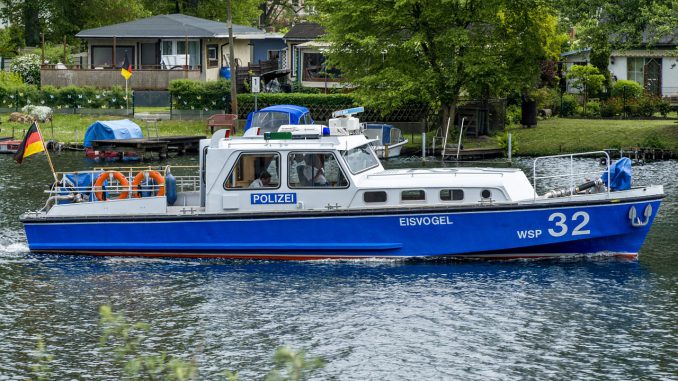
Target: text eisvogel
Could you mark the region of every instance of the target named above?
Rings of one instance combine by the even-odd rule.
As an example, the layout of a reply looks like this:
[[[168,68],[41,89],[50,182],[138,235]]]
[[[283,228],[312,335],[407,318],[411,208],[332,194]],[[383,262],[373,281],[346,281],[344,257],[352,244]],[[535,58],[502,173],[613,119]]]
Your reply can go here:
[[[400,226],[418,226],[441,225],[449,225],[453,224],[449,216],[434,216],[430,217],[400,217],[399,222]]]
[[[251,195],[251,204],[296,204],[296,193],[255,193]]]

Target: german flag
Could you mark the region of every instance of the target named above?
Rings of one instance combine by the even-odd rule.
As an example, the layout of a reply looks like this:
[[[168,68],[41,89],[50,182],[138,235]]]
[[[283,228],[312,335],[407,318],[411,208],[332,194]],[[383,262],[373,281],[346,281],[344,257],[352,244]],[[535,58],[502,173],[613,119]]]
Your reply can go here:
[[[41,152],[45,151],[44,144],[36,123],[33,123],[27,132],[22,142],[21,143],[15,156],[15,159],[17,163],[21,164],[25,158],[31,155]]]
[[[125,51],[125,56],[123,65],[121,69],[121,74],[127,81],[132,75],[132,66],[129,60],[127,51]]]

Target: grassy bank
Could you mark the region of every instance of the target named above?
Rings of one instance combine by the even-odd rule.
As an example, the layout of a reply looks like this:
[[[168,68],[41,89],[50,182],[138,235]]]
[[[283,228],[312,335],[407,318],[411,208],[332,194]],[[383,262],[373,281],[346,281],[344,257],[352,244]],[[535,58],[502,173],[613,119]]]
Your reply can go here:
[[[544,155],[573,152],[593,151],[609,148],[623,148],[640,147],[678,150],[678,121],[674,119],[638,120],[565,119],[552,118],[547,120],[541,120],[535,128],[523,128],[516,126],[510,128],[518,148],[517,155]],[[56,114],[53,122],[40,125],[45,139],[81,143],[86,128],[96,120],[122,119],[122,116],[97,116]],[[205,135],[206,120],[167,120],[158,122],[158,132],[159,136],[186,135]],[[11,136],[13,126],[15,137],[21,138],[28,125],[24,124],[7,122],[8,115],[0,115],[0,136]],[[476,139],[464,137],[463,143],[466,148],[496,148],[498,145],[496,137],[483,137]],[[411,140],[407,147],[412,151],[421,149],[421,134],[404,134]],[[144,135],[149,135],[144,120],[135,120],[142,128]],[[151,137],[155,135],[155,129],[152,122],[149,127]],[[426,137],[429,148],[433,137],[433,132]],[[457,141],[458,134],[449,138],[450,142]]]
[[[571,119],[565,118],[553,118],[546,120],[540,120],[535,128],[523,128],[519,126],[513,126],[509,128],[513,136],[513,140],[518,149],[517,155],[535,156],[577,152],[594,151],[612,148],[631,148],[636,147],[678,150],[678,121],[674,119],[634,120]],[[485,137],[476,138],[464,137],[463,144],[465,148],[498,148],[497,137]],[[421,134],[415,134],[415,141],[408,144],[408,148],[415,150],[421,150]],[[456,142],[458,136],[455,131],[448,144]],[[433,132],[427,138],[427,144],[430,148]],[[411,135],[407,134],[408,140]]]
[[[73,143],[82,143],[84,133],[89,126],[94,122],[98,120],[108,120],[123,119],[123,116],[106,116],[76,115],[56,114],[52,123],[48,122],[40,125],[45,140],[56,140],[60,142]],[[167,120],[158,122],[158,134],[161,136],[194,135],[205,135],[206,120]],[[24,131],[29,128],[29,124],[8,122],[8,115],[0,115],[2,122],[0,125],[0,136],[11,136],[14,127],[14,136],[18,139],[23,138]],[[146,121],[135,119],[134,120],[142,129],[144,136],[149,135],[146,129]],[[155,137],[155,130],[154,123],[149,123],[150,135]]]

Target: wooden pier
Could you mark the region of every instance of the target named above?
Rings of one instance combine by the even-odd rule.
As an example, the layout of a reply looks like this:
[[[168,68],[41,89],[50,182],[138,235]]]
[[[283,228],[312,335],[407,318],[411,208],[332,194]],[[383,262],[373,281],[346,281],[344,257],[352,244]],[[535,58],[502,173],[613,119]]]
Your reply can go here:
[[[155,138],[123,139],[109,140],[92,140],[92,148],[97,151],[128,152],[134,152],[146,160],[148,154],[157,154],[160,159],[165,159],[170,151],[181,153],[192,152],[197,152],[199,148],[199,141],[206,136],[167,136]]]

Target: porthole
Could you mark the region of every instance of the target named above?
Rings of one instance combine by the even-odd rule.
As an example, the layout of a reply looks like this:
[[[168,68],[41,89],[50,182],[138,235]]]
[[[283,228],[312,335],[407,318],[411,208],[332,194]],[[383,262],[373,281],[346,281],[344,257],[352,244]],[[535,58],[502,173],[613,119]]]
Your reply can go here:
[[[485,189],[481,191],[481,197],[484,199],[489,199],[491,196],[491,191],[487,189]]]

